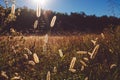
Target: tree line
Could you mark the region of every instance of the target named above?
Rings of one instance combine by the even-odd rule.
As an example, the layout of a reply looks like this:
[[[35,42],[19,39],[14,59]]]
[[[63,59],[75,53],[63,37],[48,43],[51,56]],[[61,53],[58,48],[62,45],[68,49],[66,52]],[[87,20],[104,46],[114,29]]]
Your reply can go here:
[[[0,6],[0,33],[9,32],[10,28],[14,28],[17,31],[21,32],[25,34],[44,34],[48,32],[50,32],[54,34],[62,34],[67,33],[76,34],[81,32],[90,33],[101,33],[105,28],[109,28],[110,27],[113,29],[115,29],[116,26],[120,25],[120,18],[119,18],[112,16],[107,16],[105,15],[100,17],[93,15],[87,15],[83,12],[71,12],[71,14],[64,13],[54,12],[50,10],[41,10],[41,17],[39,18],[36,17],[36,11],[32,9],[28,9],[27,7],[17,8],[16,11],[15,15],[9,16],[10,10],[11,10],[10,8],[6,9],[2,6]],[[54,15],[58,16],[57,17],[57,21],[56,19],[55,26],[52,28],[50,28],[50,24],[51,20]],[[35,29],[33,28],[35,20],[39,20],[37,29]]]

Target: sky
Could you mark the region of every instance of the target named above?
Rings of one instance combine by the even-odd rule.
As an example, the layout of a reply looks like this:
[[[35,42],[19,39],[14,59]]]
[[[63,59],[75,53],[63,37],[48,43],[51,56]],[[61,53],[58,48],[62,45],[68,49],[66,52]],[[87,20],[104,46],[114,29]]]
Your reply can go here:
[[[118,6],[120,2],[120,0],[110,0],[114,2],[109,2],[109,0],[42,0],[44,1],[42,5],[42,8],[48,10],[52,10],[58,12],[66,13],[70,14],[72,12],[84,12],[88,15],[92,15],[96,14],[94,15],[99,16],[108,15],[108,16],[116,14],[115,15],[115,16],[120,17],[120,9],[118,9]],[[29,8],[36,9],[36,5],[35,0],[16,0],[16,6],[18,7],[27,6]],[[3,5],[5,5],[3,1],[4,0],[0,0],[0,4]]]

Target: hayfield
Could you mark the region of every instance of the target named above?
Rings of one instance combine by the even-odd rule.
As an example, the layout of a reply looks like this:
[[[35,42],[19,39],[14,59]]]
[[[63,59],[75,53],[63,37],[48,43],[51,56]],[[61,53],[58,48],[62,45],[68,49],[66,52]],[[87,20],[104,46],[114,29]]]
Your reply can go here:
[[[47,34],[44,36],[16,36],[18,35],[2,36],[0,38],[0,73],[1,71],[0,79],[3,80],[119,80],[120,78],[120,29],[119,27],[114,30],[115,31],[109,30],[100,34],[86,34],[66,36],[53,36],[49,34]]]

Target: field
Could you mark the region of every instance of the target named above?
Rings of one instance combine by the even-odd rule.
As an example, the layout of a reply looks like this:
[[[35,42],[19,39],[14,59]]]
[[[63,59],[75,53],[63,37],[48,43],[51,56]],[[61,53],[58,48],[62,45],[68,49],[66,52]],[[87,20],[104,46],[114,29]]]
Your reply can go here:
[[[120,80],[120,32],[119,27],[114,31],[109,31],[99,34],[85,34],[69,36],[53,36],[49,34],[47,34],[44,36],[17,36],[13,35],[7,36],[1,36],[0,39],[0,72],[1,70],[0,80]]]

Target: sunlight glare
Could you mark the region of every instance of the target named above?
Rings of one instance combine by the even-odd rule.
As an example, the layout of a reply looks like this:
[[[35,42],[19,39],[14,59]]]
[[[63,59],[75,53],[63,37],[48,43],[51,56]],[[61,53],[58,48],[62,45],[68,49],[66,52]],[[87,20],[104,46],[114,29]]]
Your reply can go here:
[[[34,3],[37,4],[45,5],[46,1],[44,0],[34,0]]]

